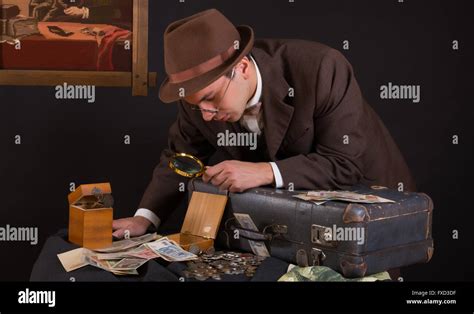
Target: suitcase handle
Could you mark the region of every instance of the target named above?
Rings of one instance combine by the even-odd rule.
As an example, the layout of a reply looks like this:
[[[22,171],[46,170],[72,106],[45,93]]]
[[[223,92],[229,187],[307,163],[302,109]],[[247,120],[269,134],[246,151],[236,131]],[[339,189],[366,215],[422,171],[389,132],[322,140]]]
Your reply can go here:
[[[281,225],[275,224],[266,226],[263,230],[263,232],[261,232],[233,225],[228,225],[237,219],[233,217],[226,220],[225,224],[225,229],[233,231],[237,230],[239,234],[239,237],[249,240],[258,241],[267,241],[271,242],[275,238],[280,238],[283,240],[293,243],[300,244],[304,244],[304,243],[288,239],[284,236],[288,231],[287,225]]]
[[[230,228],[225,228],[234,232],[237,231],[239,235],[239,237],[249,240],[258,241],[263,241],[261,242],[267,241],[271,241],[271,235],[266,235],[259,232],[243,228],[240,228],[232,225]]]
[[[238,227],[231,223],[237,220],[236,219],[235,217],[230,217],[232,218],[227,219],[224,225],[226,230],[234,231],[238,231],[239,235],[239,237],[241,237],[248,240],[259,241],[271,241],[271,235],[269,234],[265,234],[258,231],[253,230],[241,227]]]

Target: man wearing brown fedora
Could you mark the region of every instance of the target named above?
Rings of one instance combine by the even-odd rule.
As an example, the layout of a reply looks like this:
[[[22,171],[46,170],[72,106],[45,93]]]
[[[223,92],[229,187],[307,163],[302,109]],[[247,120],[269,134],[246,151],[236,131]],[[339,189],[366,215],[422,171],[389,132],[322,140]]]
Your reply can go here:
[[[211,155],[218,151],[226,155],[228,160],[207,168],[202,180],[232,192],[241,192],[254,187],[269,185],[279,188],[308,189],[346,189],[355,184],[380,185],[412,191],[416,188],[409,170],[399,150],[379,117],[363,98],[351,66],[341,53],[325,45],[311,41],[270,39],[254,40],[253,30],[247,26],[235,26],[217,10],[211,9],[169,24],[164,34],[164,62],[167,76],[160,88],[160,98],[164,103],[178,102],[179,114],[169,133],[169,146],[164,150],[134,217],[114,221],[114,235],[121,238],[127,229],[131,236],[144,234],[151,224],[158,226],[161,220],[166,219],[185,194],[179,188],[184,179],[168,169],[169,158],[178,151],[196,156],[207,164]],[[254,133],[258,140],[257,150],[231,145],[221,147],[218,143],[219,134]]]

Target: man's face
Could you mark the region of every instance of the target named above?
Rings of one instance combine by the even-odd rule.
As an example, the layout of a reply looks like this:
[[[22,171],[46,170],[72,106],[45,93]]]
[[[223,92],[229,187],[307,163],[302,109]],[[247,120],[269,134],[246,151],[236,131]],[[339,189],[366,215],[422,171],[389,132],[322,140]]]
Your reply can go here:
[[[239,67],[236,68],[233,80],[225,75],[198,92],[184,99],[188,103],[192,105],[197,106],[201,109],[210,110],[217,110],[216,113],[204,111],[201,111],[203,119],[207,121],[215,120],[225,122],[237,122],[241,117],[249,98],[249,84],[248,80]]]

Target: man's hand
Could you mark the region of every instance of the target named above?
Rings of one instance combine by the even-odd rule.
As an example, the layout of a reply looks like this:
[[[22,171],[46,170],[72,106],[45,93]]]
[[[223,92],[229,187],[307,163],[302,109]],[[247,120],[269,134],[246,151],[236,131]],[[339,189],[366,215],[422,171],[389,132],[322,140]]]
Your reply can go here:
[[[146,233],[147,230],[151,223],[148,219],[140,216],[133,217],[115,220],[113,222],[113,229],[114,231],[113,236],[120,239],[124,237],[126,231],[128,230],[130,237],[140,236]]]
[[[207,183],[209,182],[216,186],[218,186],[220,190],[227,190],[231,192],[242,192],[251,188],[272,184],[274,181],[274,176],[272,168],[269,163],[254,163],[231,160],[222,162],[212,167],[208,167],[203,175],[203,181]]]
[[[67,15],[77,17],[82,17],[84,14],[84,9],[80,8],[76,6],[72,6],[64,10],[64,13]]]

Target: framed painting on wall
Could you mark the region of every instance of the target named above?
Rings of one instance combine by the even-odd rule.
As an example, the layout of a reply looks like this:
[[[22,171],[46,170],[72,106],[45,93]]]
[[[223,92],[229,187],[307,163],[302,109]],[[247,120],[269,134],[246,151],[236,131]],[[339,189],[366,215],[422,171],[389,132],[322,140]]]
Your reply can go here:
[[[132,87],[132,94],[138,96],[147,96],[148,86],[156,86],[156,73],[148,73],[148,0],[0,0],[0,85],[40,85],[53,86],[66,83],[73,85],[93,85],[97,86]]]

